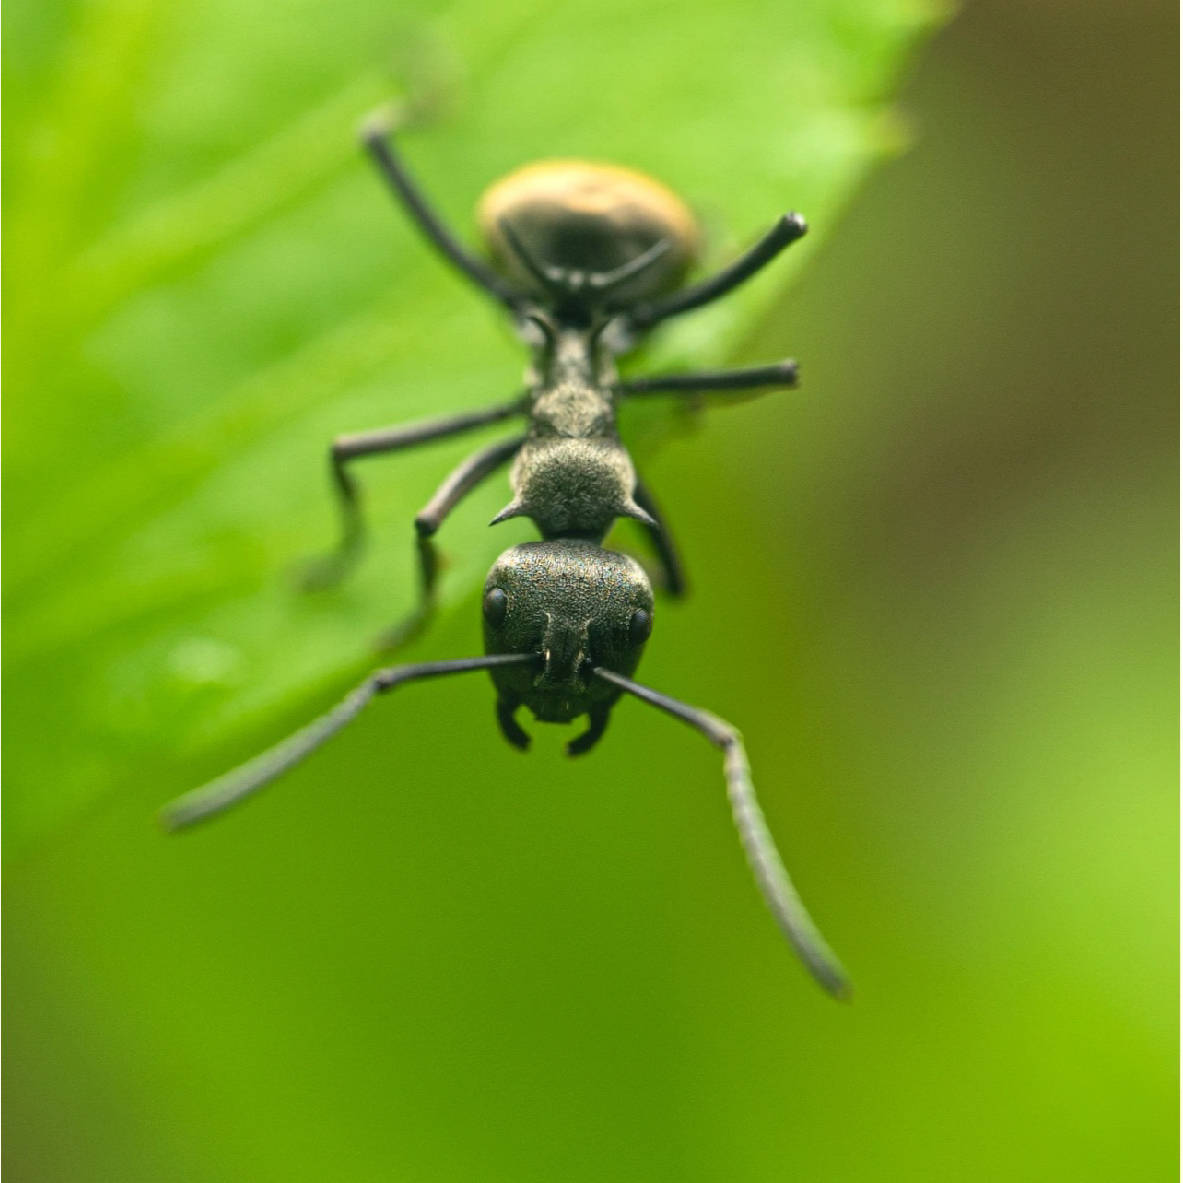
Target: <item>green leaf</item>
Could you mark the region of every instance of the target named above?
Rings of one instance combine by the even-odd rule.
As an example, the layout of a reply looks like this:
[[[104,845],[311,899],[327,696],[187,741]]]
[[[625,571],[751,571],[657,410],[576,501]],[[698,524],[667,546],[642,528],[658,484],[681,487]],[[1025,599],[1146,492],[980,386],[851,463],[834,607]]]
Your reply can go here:
[[[284,0],[263,10],[232,0],[9,4],[6,501],[8,726],[7,839],[17,850],[108,793],[156,778],[163,796],[217,771],[232,745],[298,718],[370,664],[370,640],[413,602],[410,518],[472,441],[438,445],[363,470],[376,546],[342,590],[302,596],[289,577],[301,561],[330,546],[336,528],[324,467],[332,435],[500,401],[517,389],[523,357],[499,316],[426,249],[354,147],[354,127],[371,106],[407,90],[434,115],[402,141],[412,167],[452,223],[469,233],[471,207],[485,185],[521,163],[546,156],[583,156],[634,165],[672,184],[704,217],[711,264],[725,259],[789,207],[808,215],[811,236],[741,297],[681,324],[660,343],[663,358],[709,365],[735,354],[755,321],[830,230],[866,169],[902,141],[888,98],[910,48],[941,12],[933,0],[874,0],[651,4],[457,3],[441,15],[430,6]],[[495,480],[446,527],[445,611],[473,593],[493,555],[529,532],[520,524],[483,530],[506,494]]]

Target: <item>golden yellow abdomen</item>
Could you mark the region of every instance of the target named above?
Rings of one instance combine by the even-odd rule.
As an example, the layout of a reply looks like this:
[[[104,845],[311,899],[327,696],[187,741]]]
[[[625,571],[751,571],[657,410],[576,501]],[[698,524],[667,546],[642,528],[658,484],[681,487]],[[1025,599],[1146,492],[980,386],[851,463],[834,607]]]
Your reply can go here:
[[[499,225],[506,220],[532,256],[541,263],[572,271],[609,272],[632,261],[663,239],[669,248],[654,264],[621,286],[614,296],[620,301],[651,299],[678,286],[698,254],[699,232],[696,220],[684,202],[664,185],[633,169],[574,160],[552,160],[524,166],[487,188],[478,205],[478,220],[483,237],[500,271],[524,287],[535,288],[535,282],[508,246]]]

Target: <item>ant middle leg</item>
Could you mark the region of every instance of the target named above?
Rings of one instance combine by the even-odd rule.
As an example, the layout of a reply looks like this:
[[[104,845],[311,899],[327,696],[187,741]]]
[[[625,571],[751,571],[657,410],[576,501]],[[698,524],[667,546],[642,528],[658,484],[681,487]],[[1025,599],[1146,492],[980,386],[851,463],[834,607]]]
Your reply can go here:
[[[364,550],[366,534],[360,503],[360,490],[348,467],[352,462],[363,457],[401,450],[492,424],[524,411],[521,399],[478,411],[439,418],[406,425],[339,437],[330,448],[331,480],[341,514],[341,533],[336,549],[331,553],[310,563],[300,577],[305,590],[317,590],[337,584],[354,565]]]
[[[409,614],[380,636],[377,646],[385,650],[399,647],[420,633],[430,619],[436,606],[439,565],[439,555],[433,537],[448,515],[463,498],[483,480],[512,458],[520,449],[526,437],[517,436],[489,446],[463,461],[443,482],[427,505],[415,518],[417,556],[419,571],[419,603]]]
[[[745,391],[778,388],[792,388],[797,385],[798,367],[795,361],[789,359],[768,365],[736,369],[641,377],[621,382],[619,388],[622,394],[629,396],[663,393],[695,394],[710,391]]]

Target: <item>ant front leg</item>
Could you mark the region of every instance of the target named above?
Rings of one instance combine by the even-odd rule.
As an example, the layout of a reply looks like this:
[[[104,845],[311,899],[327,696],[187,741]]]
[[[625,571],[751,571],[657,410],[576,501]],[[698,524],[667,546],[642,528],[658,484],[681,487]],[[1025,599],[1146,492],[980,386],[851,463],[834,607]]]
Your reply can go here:
[[[317,590],[339,583],[360,557],[365,545],[365,528],[360,506],[359,488],[348,467],[354,461],[363,457],[401,450],[496,423],[524,411],[523,401],[518,400],[480,411],[467,413],[407,425],[340,437],[332,444],[330,451],[331,477],[341,516],[340,540],[334,552],[309,564],[300,581],[306,590]]]
[[[678,551],[660,510],[649,489],[638,476],[634,490],[634,499],[651,517],[653,524],[645,524],[644,528],[648,534],[660,566],[664,590],[674,597],[679,598],[685,595],[687,587],[684,571]]]
[[[433,537],[448,515],[463,498],[484,479],[512,458],[520,449],[526,437],[519,436],[491,445],[467,459],[446,478],[428,504],[415,518],[420,584],[418,605],[407,617],[381,635],[378,645],[381,650],[397,648],[419,634],[430,619],[435,609],[439,568],[439,556]]]

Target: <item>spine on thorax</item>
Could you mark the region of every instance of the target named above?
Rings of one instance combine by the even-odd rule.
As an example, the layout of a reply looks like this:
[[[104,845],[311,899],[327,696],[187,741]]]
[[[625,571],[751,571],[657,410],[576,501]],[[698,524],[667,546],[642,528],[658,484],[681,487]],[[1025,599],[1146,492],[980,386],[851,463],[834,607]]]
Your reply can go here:
[[[530,425],[527,439],[516,458],[510,478],[514,500],[502,516],[529,516],[544,538],[571,537],[600,541],[618,516],[642,516],[634,500],[636,475],[629,457],[617,435],[615,421],[616,370],[611,355],[598,340],[599,334],[583,329],[560,329],[537,354],[528,378],[530,389]]]

